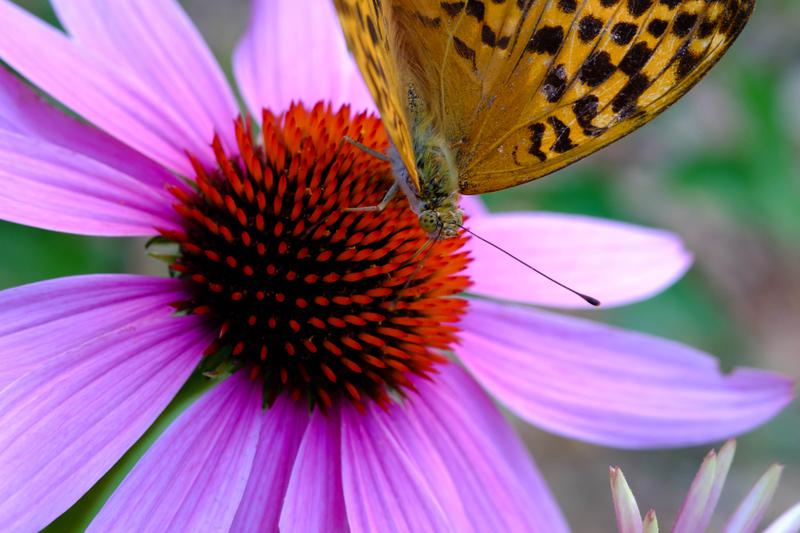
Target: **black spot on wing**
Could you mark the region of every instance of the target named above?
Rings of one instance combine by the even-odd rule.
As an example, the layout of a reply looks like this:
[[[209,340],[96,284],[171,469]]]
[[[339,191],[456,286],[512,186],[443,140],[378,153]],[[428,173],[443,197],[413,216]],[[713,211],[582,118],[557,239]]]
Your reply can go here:
[[[467,15],[472,16],[479,22],[483,22],[485,14],[485,6],[483,2],[478,0],[468,0],[466,7],[466,11]]]
[[[698,29],[698,37],[702,39],[709,37],[713,33],[716,28],[717,24],[717,20],[707,20],[702,22]]]
[[[653,4],[653,0],[627,0],[627,9],[631,16],[637,18],[645,13]]]
[[[611,31],[612,40],[619,45],[626,45],[630,43],[637,33],[638,28],[635,24],[622,22],[616,24]]]
[[[578,25],[578,33],[581,40],[586,43],[590,42],[599,35],[603,27],[603,22],[599,19],[596,18],[591,15],[587,15],[581,19]]]
[[[368,16],[366,19],[366,22],[370,37],[374,45],[379,43],[379,36],[376,28],[373,22],[371,17]]]
[[[563,153],[569,151],[577,146],[572,141],[570,137],[571,132],[569,127],[557,118],[550,116],[547,120],[553,129],[556,136],[556,140],[550,149],[558,153]]]
[[[648,25],[647,31],[654,37],[658,38],[662,36],[666,30],[668,26],[668,22],[664,20],[660,19],[653,19]]]
[[[528,150],[528,153],[536,157],[542,162],[546,160],[546,156],[541,149],[542,145],[543,136],[546,130],[546,126],[539,122],[528,127],[530,134],[529,139],[531,144]]]
[[[481,36],[482,43],[493,48],[495,47],[505,51],[511,41],[509,36],[505,36],[498,38],[496,34],[488,25],[484,24],[482,27]]]
[[[649,79],[644,74],[638,73],[629,79],[626,84],[612,100],[612,110],[623,118],[630,116],[635,110],[638,99],[646,90],[650,84]]]
[[[466,4],[465,2],[441,2],[440,5],[445,12],[448,16],[453,17],[457,15],[462,11]]]
[[[689,34],[697,21],[698,17],[697,14],[692,14],[684,12],[680,12],[676,17],[673,24],[672,31],[677,37],[684,37]]]
[[[578,123],[583,129],[584,134],[591,136],[598,136],[603,133],[604,129],[593,125],[592,122],[599,112],[599,98],[595,95],[589,94],[579,99],[574,103],[572,108]]]
[[[576,0],[559,0],[558,2],[559,6],[563,12],[568,13],[574,13],[577,8],[577,4]]]
[[[542,85],[542,91],[548,102],[553,103],[558,102],[566,91],[567,85],[567,73],[563,65],[559,65],[550,71],[545,78]]]
[[[688,48],[688,43],[684,43],[675,55],[675,60],[677,60],[676,75],[677,79],[680,80],[684,78],[696,67],[702,56],[692,53]]]
[[[633,75],[641,70],[650,58],[652,56],[653,50],[648,47],[647,43],[643,42],[639,42],[632,46],[628,51],[619,64],[619,69],[629,76]]]
[[[476,54],[475,50],[470,47],[464,42],[456,36],[453,36],[453,41],[455,49],[458,55],[471,62],[473,70],[477,70],[476,61]]]
[[[592,87],[598,86],[608,79],[616,69],[610,59],[610,55],[604,51],[593,52],[585,61],[580,68],[579,73],[579,77],[582,82]]]
[[[526,47],[526,51],[537,53],[546,53],[550,55],[555,55],[560,48],[564,38],[564,32],[562,27],[558,26],[545,26],[538,30],[529,41]]]

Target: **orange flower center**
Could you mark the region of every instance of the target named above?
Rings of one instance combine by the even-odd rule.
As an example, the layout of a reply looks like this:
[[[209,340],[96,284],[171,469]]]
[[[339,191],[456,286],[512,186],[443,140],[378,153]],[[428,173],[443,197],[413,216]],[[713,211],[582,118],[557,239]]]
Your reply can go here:
[[[218,138],[214,143],[218,168],[207,169],[194,160],[196,189],[171,189],[178,201],[174,207],[184,221],[182,232],[162,231],[163,236],[179,245],[180,254],[170,269],[190,285],[192,298],[179,304],[181,311],[206,315],[220,334],[206,352],[210,366],[249,371],[252,377],[262,379],[267,404],[284,392],[324,408],[345,397],[359,406],[370,399],[386,405],[391,394],[413,388],[411,377],[429,375],[456,338],[457,323],[467,303],[456,296],[470,284],[463,272],[468,260],[463,237],[440,241],[423,250],[427,240],[405,198],[397,198],[382,212],[351,212],[348,207],[378,204],[392,182],[389,165],[341,140],[346,134],[381,152],[388,146],[380,120],[362,114],[351,118],[347,107],[335,113],[319,103],[310,111],[296,105],[280,118],[265,111],[259,144],[243,120],[236,122],[239,155],[226,155]]]

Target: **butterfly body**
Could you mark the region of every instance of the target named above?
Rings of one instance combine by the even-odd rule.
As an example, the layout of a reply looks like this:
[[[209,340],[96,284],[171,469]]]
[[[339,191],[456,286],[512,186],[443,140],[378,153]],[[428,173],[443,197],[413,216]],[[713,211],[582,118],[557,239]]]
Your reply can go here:
[[[461,211],[458,206],[458,172],[453,152],[444,136],[436,132],[424,105],[416,95],[414,88],[410,86],[408,92],[408,113],[411,119],[410,127],[415,176],[410,173],[402,157],[394,145],[390,147],[389,154],[395,179],[409,200],[412,209],[418,215],[421,227],[433,239],[449,238],[457,236],[463,219]]]
[[[443,1],[425,0],[334,0],[346,39],[379,110],[392,143],[390,152],[395,178],[420,218],[420,223],[433,238],[448,238],[461,222],[457,204],[458,194],[479,194],[506,188],[545,176],[608,145],[653,119],[689,90],[717,62],[742,30],[754,7],[754,0],[490,0]]]

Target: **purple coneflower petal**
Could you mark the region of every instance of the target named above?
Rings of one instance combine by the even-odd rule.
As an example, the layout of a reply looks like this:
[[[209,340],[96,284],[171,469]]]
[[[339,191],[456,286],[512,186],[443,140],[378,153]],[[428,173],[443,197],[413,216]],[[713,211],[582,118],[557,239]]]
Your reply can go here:
[[[575,318],[559,316],[528,308],[507,306],[484,301],[471,301],[469,311],[463,320],[462,344],[455,351],[480,383],[507,406],[529,422],[560,434],[605,445],[627,448],[647,448],[698,444],[729,437],[751,429],[776,415],[793,398],[793,382],[784,376],[743,367],[723,375],[715,358],[698,350],[666,340],[622,330]]]
[[[728,473],[732,464],[736,449],[736,440],[729,440],[722,447],[716,457],[716,467],[713,486],[711,488],[700,526],[702,530],[706,530],[711,522],[715,510],[721,496]]]
[[[337,409],[326,414],[316,409],[306,430],[292,470],[280,521],[281,531],[347,531],[347,521],[342,484],[341,443],[341,420]]]
[[[88,124],[81,122],[49,104],[29,87],[5,69],[0,69],[0,129],[14,131],[30,137],[35,137],[98,161],[123,173],[150,184],[160,189],[167,183],[180,184],[178,180],[161,166],[104,132]]]
[[[60,356],[101,336],[112,333],[120,328],[141,320],[166,317],[174,312],[169,303],[185,299],[182,282],[174,279],[127,275],[90,275],[64,278],[34,283],[0,292],[0,391],[12,381],[34,369],[51,364]]]
[[[379,408],[371,404],[366,415],[351,407],[343,405],[341,437],[343,489],[350,528],[355,532],[382,531],[452,531],[452,517],[448,517],[439,500],[441,496],[447,497],[451,494],[438,495],[429,480],[430,472],[424,472],[409,454],[405,445],[391,430],[390,423]]]
[[[301,101],[311,107],[318,101],[331,101],[334,107],[349,103],[356,112],[375,109],[375,105],[346,47],[332,2],[313,0],[278,1],[272,0],[253,0],[249,27],[234,53],[234,70],[244,98],[252,114],[261,117],[262,108],[267,108],[276,114],[288,109],[291,101]],[[298,62],[302,62],[302,68],[297,67]]]
[[[198,135],[197,141],[208,144],[216,131],[221,134],[228,147],[236,146],[232,121],[240,112],[230,87],[212,53],[192,22],[177,2],[173,0],[108,1],[104,0],[51,0],[61,22],[76,42],[126,69],[163,98],[185,121],[185,127]]]
[[[365,416],[345,411],[343,424],[344,484],[349,522],[354,531],[374,531],[391,529],[392,525],[403,524],[412,530],[433,524],[440,528],[429,530],[482,531],[498,530],[558,532],[567,530],[567,526],[545,484],[517,436],[486,395],[463,369],[451,364],[440,368],[440,373],[433,381],[417,380],[418,394],[411,395],[402,406],[396,406],[385,412],[377,408],[370,408]]]
[[[626,481],[623,471],[618,467],[611,467],[609,471],[610,482],[617,526],[619,533],[642,533],[643,529],[643,521],[635,497]]]
[[[0,219],[45,229],[80,234],[104,236],[150,236],[156,233],[154,228],[179,229],[179,216],[170,208],[171,198],[167,191],[120,172],[99,162],[56,145],[17,133],[0,130],[0,181],[3,185],[0,191]]]
[[[212,389],[180,416],[147,452],[114,493],[90,526],[87,531],[109,531],[122,524],[130,531],[229,531],[250,475],[259,438],[262,419],[260,382],[250,380],[246,372],[238,372]]]
[[[197,131],[167,103],[162,95],[140,82],[124,65],[116,64],[74,42],[61,32],[51,27],[8,0],[0,0],[0,58],[46,92],[85,118],[132,147],[161,164],[186,175],[191,175],[193,171],[186,155],[187,149],[210,165],[213,159],[206,132]]]
[[[277,530],[285,495],[296,456],[308,424],[308,406],[288,399],[284,396],[277,399],[274,405],[262,414],[261,430],[257,448],[247,486],[241,500],[230,531],[254,531],[261,530],[270,531]],[[329,461],[338,460],[338,454],[325,459]]]
[[[0,473],[0,521],[6,529],[23,531],[40,530],[78,500],[123,454],[145,431],[166,406],[193,370],[210,340],[195,317],[162,317],[133,323],[86,342],[49,364],[30,372],[16,380],[0,392]]]
[[[692,257],[678,237],[668,232],[582,216],[550,213],[500,213],[487,217],[476,217],[468,222],[470,229],[574,289],[599,299],[605,307],[621,305],[648,298],[670,286],[684,274],[691,264]],[[476,260],[469,265],[468,272],[474,282],[471,292],[498,298],[535,304],[571,308],[590,307],[578,297],[520,265],[484,243],[471,238],[469,247]]]
[[[674,529],[675,533],[689,533],[705,531],[709,524],[731,465],[735,449],[735,441],[729,441],[721,451],[719,455],[713,450],[707,454],[691,485],[675,523]]]
[[[781,465],[772,465],[756,484],[740,504],[723,529],[723,533],[753,533],[758,528],[777,489],[783,469]]]
[[[462,195],[459,200],[459,205],[469,220],[465,225],[469,226],[475,217],[486,216],[490,214],[488,209],[478,196],[470,196]]]
[[[406,423],[397,425],[401,430],[411,423],[417,431],[407,433],[404,442],[408,448],[416,447],[411,457],[427,458],[437,455],[442,462],[462,503],[468,524],[476,531],[539,531],[551,533],[569,530],[554,499],[520,439],[503,416],[471,376],[458,365],[449,364],[440,367],[438,375],[432,380],[417,380],[418,397],[412,395],[405,408],[392,411],[395,419],[406,419]],[[434,487],[441,499],[444,486]],[[437,479],[432,471],[427,469],[429,479]]]

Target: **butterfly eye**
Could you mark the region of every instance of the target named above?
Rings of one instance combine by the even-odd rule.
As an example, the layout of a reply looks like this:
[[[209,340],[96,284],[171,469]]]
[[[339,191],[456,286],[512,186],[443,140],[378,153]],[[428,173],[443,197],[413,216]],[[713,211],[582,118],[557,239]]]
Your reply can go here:
[[[435,211],[429,210],[424,210],[419,215],[419,223],[421,228],[428,234],[432,234],[438,231],[441,226],[441,220],[439,216]]]

